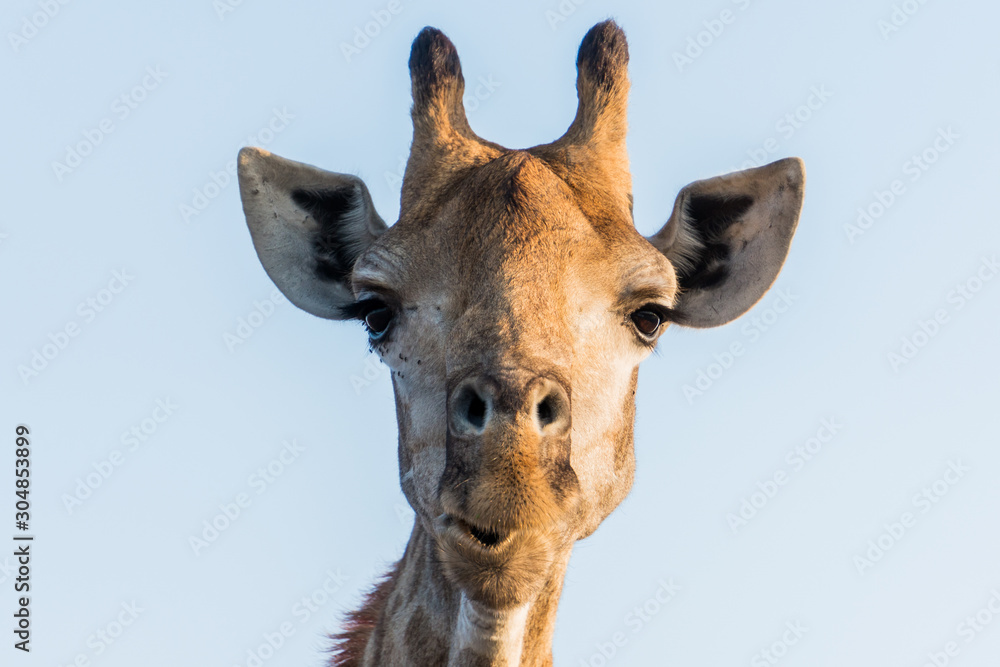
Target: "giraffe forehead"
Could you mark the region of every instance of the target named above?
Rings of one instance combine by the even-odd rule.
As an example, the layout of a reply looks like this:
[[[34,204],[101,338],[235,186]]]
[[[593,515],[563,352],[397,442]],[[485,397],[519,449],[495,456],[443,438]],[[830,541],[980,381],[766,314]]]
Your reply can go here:
[[[630,220],[617,219],[615,214],[593,215],[593,201],[582,207],[577,194],[540,159],[523,151],[510,151],[490,162],[455,177],[436,194],[438,204],[431,215],[422,207],[418,215],[404,207],[399,220],[355,269],[355,276],[381,273],[398,283],[433,286],[444,291],[463,290],[483,295],[495,291],[514,300],[533,291],[558,291],[571,273],[570,269],[604,264],[604,270],[594,275],[606,276],[615,255],[611,250],[623,237],[636,236]]]

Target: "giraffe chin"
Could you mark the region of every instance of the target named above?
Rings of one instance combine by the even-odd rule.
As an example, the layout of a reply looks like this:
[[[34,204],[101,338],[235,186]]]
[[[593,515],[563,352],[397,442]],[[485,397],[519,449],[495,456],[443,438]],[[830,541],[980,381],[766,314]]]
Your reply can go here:
[[[447,578],[472,600],[499,609],[517,606],[533,600],[544,586],[566,542],[557,531],[542,527],[520,528],[496,532],[479,529],[459,518],[447,514],[439,516],[435,524],[437,550]]]

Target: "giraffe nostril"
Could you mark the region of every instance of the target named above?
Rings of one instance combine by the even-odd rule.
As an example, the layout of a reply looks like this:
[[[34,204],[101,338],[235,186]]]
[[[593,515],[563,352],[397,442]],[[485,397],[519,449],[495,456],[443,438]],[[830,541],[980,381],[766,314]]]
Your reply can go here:
[[[533,415],[536,427],[542,436],[560,436],[568,432],[570,424],[570,408],[568,394],[562,384],[547,378],[540,378],[534,392],[534,402]]]
[[[485,425],[486,405],[485,401],[477,394],[473,392],[473,395],[469,397],[466,415],[468,422],[478,429],[482,429]]]
[[[547,426],[554,421],[554,409],[552,400],[550,396],[546,396],[537,406],[537,416],[540,423],[543,427]]]
[[[479,435],[485,430],[491,414],[491,399],[489,394],[476,387],[474,383],[470,382],[456,390],[450,403],[450,423],[454,433],[465,435]]]

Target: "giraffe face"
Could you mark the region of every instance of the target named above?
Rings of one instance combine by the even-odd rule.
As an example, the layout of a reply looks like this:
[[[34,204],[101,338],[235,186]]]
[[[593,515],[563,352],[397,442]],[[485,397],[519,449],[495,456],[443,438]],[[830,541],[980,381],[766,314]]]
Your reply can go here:
[[[430,27],[416,38],[411,54],[414,136],[403,184],[399,220],[389,228],[376,213],[367,189],[358,177],[331,173],[252,149],[240,151],[240,192],[256,251],[269,275],[294,304],[324,318],[362,320],[373,348],[392,371],[399,436],[399,481],[424,530],[432,536],[446,575],[470,600],[499,609],[528,603],[566,562],[574,541],[593,532],[630,490],[634,472],[633,430],[637,369],[669,323],[698,327],[724,325],[750,308],[771,285],[784,261],[801,206],[805,178],[800,161],[793,159],[691,184],[682,190],[663,229],[645,239],[633,227],[631,183],[625,141],[627,47],[621,29],[607,21],[589,31],[578,53],[578,114],[565,135],[553,143],[514,151],[476,137],[464,116],[462,71],[453,44]]]
[[[399,430],[400,483],[407,498],[436,540],[448,573],[473,599],[503,607],[530,598],[577,538],[590,534],[624,497],[632,485],[634,465],[632,433],[637,364],[649,354],[665,327],[677,290],[675,273],[668,259],[635,231],[629,216],[594,221],[584,215],[571,189],[538,158],[527,152],[508,151],[463,176],[462,186],[428,219],[404,216],[355,261],[351,281],[373,347],[392,372]]]

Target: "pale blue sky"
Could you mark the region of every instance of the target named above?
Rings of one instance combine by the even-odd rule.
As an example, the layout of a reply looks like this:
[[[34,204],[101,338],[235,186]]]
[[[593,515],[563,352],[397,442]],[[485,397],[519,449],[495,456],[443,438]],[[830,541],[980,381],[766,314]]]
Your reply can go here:
[[[577,546],[568,572],[555,641],[556,665],[602,665],[599,647],[621,631],[627,640],[607,665],[766,665],[760,651],[805,628],[779,664],[816,667],[920,665],[955,641],[954,665],[986,667],[1000,657],[1000,617],[972,632],[967,624],[1000,588],[1000,462],[996,426],[1000,281],[990,267],[1000,253],[996,208],[999,8],[984,1],[895,3],[914,12],[890,32],[895,2],[798,3],[787,0],[700,3],[582,2],[503,3],[407,2],[363,49],[347,58],[342,47],[389,3],[243,2],[220,15],[221,2],[68,3],[11,0],[2,11],[4,174],[13,209],[0,220],[2,425],[9,441],[18,422],[33,429],[34,651],[26,657],[3,645],[2,664],[65,666],[82,654],[96,666],[247,665],[248,654],[286,623],[294,632],[264,665],[320,665],[323,638],[403,548],[411,519],[397,482],[393,405],[388,376],[369,363],[361,328],[316,319],[284,303],[258,306],[275,291],[255,257],[228,165],[248,140],[287,157],[364,177],[385,220],[398,214],[398,170],[410,139],[407,57],[412,39],[424,24],[442,28],[457,45],[469,87],[469,122],[483,137],[516,148],[551,141],[564,131],[575,113],[575,54],[588,27],[612,15],[627,31],[631,54],[630,147],[637,227],[648,235],[663,225],[680,187],[756,159],[802,156],[809,172],[805,206],[788,261],[773,291],[745,318],[715,331],[670,331],[639,375],[636,483],[632,494],[595,535]],[[188,540],[244,493],[238,519],[196,555]],[[783,471],[788,480],[744,525],[730,528],[743,500]],[[143,609],[112,645],[97,637],[132,603]],[[82,503],[66,508],[80,481],[114,469]],[[0,568],[0,612],[14,612],[10,575]],[[892,548],[870,567],[858,561],[881,536]],[[723,372],[711,366],[736,341],[746,350]],[[876,212],[892,201],[863,233],[849,232],[863,208]],[[819,435],[828,440],[809,462],[793,451]],[[674,56],[719,26],[689,64]],[[897,542],[881,535],[909,511],[913,519]],[[233,344],[241,317],[259,325],[244,342]],[[681,587],[669,603],[656,603],[661,580]],[[718,376],[701,395],[690,393],[701,371]],[[51,356],[35,376],[25,373],[35,352]],[[82,141],[80,162],[54,168]],[[900,366],[904,337],[920,349]],[[935,484],[944,494],[933,503],[918,494]],[[300,598],[323,600],[306,614]],[[658,611],[637,622],[636,606]]]

